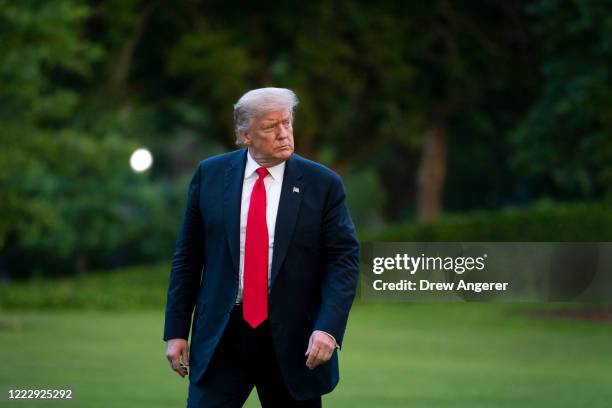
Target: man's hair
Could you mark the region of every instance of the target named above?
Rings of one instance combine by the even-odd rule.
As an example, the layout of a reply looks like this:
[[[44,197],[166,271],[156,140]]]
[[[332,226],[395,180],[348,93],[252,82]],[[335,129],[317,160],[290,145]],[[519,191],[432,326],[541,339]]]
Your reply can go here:
[[[240,136],[241,132],[248,131],[254,120],[263,115],[270,112],[281,109],[288,109],[291,117],[291,121],[293,121],[293,111],[299,102],[294,92],[285,88],[265,87],[248,91],[234,104],[234,121],[236,137],[236,144],[243,144]]]

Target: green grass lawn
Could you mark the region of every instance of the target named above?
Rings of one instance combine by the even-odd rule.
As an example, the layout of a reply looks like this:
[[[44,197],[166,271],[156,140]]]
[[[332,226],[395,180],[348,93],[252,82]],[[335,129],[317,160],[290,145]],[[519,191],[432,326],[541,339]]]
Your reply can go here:
[[[530,318],[520,312],[530,305],[516,304],[358,304],[354,307],[340,358],[341,380],[338,388],[323,399],[326,407],[584,407],[609,407],[612,400],[612,326],[600,323]],[[171,372],[164,357],[164,344],[161,340],[163,314],[161,310],[105,311],[76,311],[6,310],[0,313],[0,387],[0,406],[47,407],[180,407],[185,405],[187,382]],[[7,387],[24,388],[72,388],[76,399],[70,402],[20,401],[6,404]],[[253,393],[247,407],[259,406]]]

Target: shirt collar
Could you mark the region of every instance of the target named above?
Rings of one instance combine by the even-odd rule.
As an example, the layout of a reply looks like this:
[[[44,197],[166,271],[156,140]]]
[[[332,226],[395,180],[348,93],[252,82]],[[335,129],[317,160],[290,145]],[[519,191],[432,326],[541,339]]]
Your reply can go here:
[[[247,161],[245,169],[245,173],[244,178],[248,178],[252,176],[260,166],[252,157],[247,148]],[[285,167],[286,162],[284,161],[279,164],[275,166],[271,167],[266,167],[271,176],[275,181],[279,181],[283,174]]]

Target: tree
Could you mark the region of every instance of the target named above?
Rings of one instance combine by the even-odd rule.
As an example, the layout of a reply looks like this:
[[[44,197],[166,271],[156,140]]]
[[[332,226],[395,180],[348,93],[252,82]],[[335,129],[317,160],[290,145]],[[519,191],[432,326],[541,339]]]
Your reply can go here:
[[[88,260],[95,254],[107,254],[124,238],[123,225],[127,217],[121,210],[125,205],[129,186],[137,186],[127,165],[129,153],[136,145],[118,131],[121,123],[109,112],[98,111],[88,119],[85,106],[88,81],[96,82],[92,75],[94,64],[102,55],[101,49],[83,36],[83,25],[91,11],[78,1],[62,0],[51,3],[0,1],[0,34],[4,46],[0,61],[0,97],[3,101],[0,112],[2,148],[0,154],[3,170],[0,174],[1,195],[0,200],[0,248],[7,257],[16,251],[22,258],[12,266],[22,265],[24,273],[30,273],[33,266],[53,270],[45,261],[73,260],[75,269],[87,270]]]
[[[559,198],[579,197],[591,199],[612,196],[612,78],[609,65],[612,57],[612,21],[609,16],[612,8],[609,2],[576,0],[569,2],[550,0],[539,0],[530,5],[529,10],[538,42],[541,46],[543,54],[540,70],[541,80],[540,92],[525,118],[516,129],[513,135],[514,154],[513,159],[514,168],[528,181],[525,185],[529,195],[547,194]]]

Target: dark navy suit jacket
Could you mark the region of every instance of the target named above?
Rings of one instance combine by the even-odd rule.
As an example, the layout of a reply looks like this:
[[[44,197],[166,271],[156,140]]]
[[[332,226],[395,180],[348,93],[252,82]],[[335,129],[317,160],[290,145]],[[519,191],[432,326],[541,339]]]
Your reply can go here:
[[[300,400],[313,398],[333,390],[339,379],[337,352],[325,363],[312,370],[307,369],[305,353],[312,330],[321,330],[331,334],[341,346],[350,308],[356,292],[359,264],[359,246],[354,227],[346,207],[344,188],[339,176],[324,166],[293,154],[286,164],[277,216],[269,292],[269,317],[274,345],[283,377],[292,395]],[[228,322],[238,292],[239,244],[239,227],[242,187],[246,162],[246,148],[203,160],[199,165],[189,185],[188,202],[174,253],[167,300],[164,340],[175,338],[187,339],[192,324],[190,352],[190,380],[196,384],[202,377]]]

